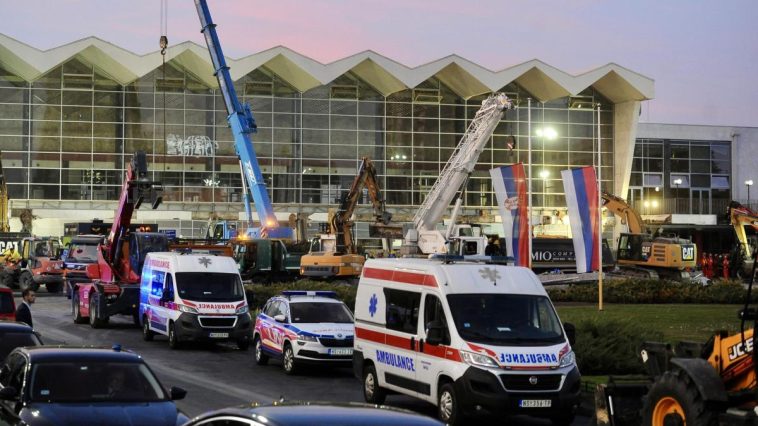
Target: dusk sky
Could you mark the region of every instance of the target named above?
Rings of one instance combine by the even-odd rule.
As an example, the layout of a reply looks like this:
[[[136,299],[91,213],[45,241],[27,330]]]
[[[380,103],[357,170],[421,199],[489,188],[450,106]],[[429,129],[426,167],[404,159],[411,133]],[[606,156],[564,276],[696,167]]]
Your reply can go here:
[[[208,0],[226,56],[237,59],[281,44],[325,64],[368,49],[413,68],[454,53],[495,72],[535,58],[572,75],[580,74],[611,62],[616,63],[655,80],[655,99],[642,104],[641,121],[659,123],[758,126],[758,0],[517,0],[487,0],[465,1],[441,0]],[[161,33],[160,0],[0,0],[3,27],[0,32],[43,50],[93,35],[139,54],[156,51]],[[204,45],[193,0],[168,0],[168,37],[171,45],[189,40]]]

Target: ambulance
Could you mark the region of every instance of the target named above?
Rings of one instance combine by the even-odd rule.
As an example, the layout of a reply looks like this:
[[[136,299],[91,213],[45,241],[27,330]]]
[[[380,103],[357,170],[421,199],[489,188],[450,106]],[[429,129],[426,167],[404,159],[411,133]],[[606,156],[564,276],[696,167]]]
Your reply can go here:
[[[167,336],[169,345],[173,349],[179,348],[184,341],[232,341],[242,350],[247,350],[252,340],[252,323],[243,285],[234,259],[227,256],[173,252],[154,252],[147,254],[141,276],[139,313],[144,340],[151,341],[157,333]]]
[[[461,256],[436,258],[371,259],[366,262],[359,282],[355,307],[355,331],[353,365],[355,375],[362,380],[365,401],[381,405],[388,393],[399,393],[422,399],[436,405],[440,420],[449,424],[465,424],[467,415],[480,412],[546,417],[559,426],[572,423],[580,395],[580,375],[571,346],[574,338],[574,326],[560,322],[553,305],[537,276],[528,268],[465,260]]]

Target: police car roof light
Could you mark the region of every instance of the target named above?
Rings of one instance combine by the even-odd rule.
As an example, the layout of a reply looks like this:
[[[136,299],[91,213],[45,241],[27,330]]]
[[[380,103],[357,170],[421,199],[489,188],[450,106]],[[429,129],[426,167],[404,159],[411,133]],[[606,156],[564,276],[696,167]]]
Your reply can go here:
[[[337,296],[335,291],[314,291],[292,290],[287,290],[282,292],[283,295],[287,297],[298,296],[316,296],[323,297],[336,298]]]

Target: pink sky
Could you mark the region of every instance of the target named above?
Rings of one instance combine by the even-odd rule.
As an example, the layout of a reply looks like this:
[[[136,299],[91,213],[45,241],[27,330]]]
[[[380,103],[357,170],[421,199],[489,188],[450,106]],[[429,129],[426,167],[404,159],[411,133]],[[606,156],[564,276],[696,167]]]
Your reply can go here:
[[[495,71],[536,58],[570,74],[579,74],[612,61],[655,80],[656,99],[644,103],[640,121],[661,123],[758,126],[758,65],[758,24],[758,3],[754,0],[703,1],[699,0],[480,0],[474,1],[432,0],[208,0],[226,56],[237,58],[280,45],[326,63],[369,49],[409,66],[417,66],[454,53]],[[159,0],[0,0],[0,10],[5,21],[0,32],[43,50],[93,35],[135,52],[145,53],[157,50],[161,32]],[[204,45],[194,4],[188,0],[168,0],[168,35],[171,45],[190,40]]]

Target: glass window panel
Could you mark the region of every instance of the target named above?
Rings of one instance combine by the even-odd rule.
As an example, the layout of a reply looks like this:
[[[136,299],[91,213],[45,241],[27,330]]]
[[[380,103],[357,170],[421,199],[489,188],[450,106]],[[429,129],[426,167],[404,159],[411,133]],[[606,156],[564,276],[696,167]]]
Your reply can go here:
[[[644,186],[649,187],[661,187],[662,185],[663,179],[663,175],[661,174],[657,174],[645,173],[644,176]]]
[[[730,189],[729,176],[723,176],[715,175],[711,177],[711,188],[720,189]]]
[[[107,137],[114,138],[120,135],[121,129],[121,124],[117,123],[95,123],[93,127],[93,135],[96,137]]]
[[[672,159],[671,162],[671,171],[676,172],[689,172],[689,160],[685,159],[684,160]]]
[[[700,174],[691,174],[691,187],[696,188],[710,188],[711,186],[710,175]]]
[[[670,188],[689,188],[690,186],[689,179],[689,175],[674,174],[670,174]]]
[[[691,158],[696,159],[710,159],[710,149],[709,145],[695,144],[693,143],[691,147],[690,154]]]
[[[335,129],[339,129],[356,130],[357,128],[357,117],[332,115],[331,118],[331,128]]]
[[[49,137],[34,136],[32,139],[32,151],[60,151],[61,147],[61,141],[60,137]]]
[[[32,121],[32,134],[40,136],[56,136],[60,135],[61,129],[61,123],[58,121]]]
[[[411,132],[412,128],[412,120],[408,118],[387,117],[386,122],[387,130],[390,131]]]
[[[712,161],[711,164],[711,172],[714,173],[729,173],[731,170],[729,161]]]
[[[62,90],[62,105],[68,105],[91,106],[93,102],[93,91],[82,91]]]
[[[64,137],[62,140],[62,150],[69,152],[92,152],[92,138],[82,138]]]
[[[685,159],[689,158],[689,147],[686,145],[671,145],[671,159]]]
[[[711,144],[710,148],[711,152],[711,158],[715,160],[730,160],[730,149],[729,145],[723,145]]]
[[[692,160],[691,163],[691,172],[696,173],[710,173],[710,161],[706,160]]]

